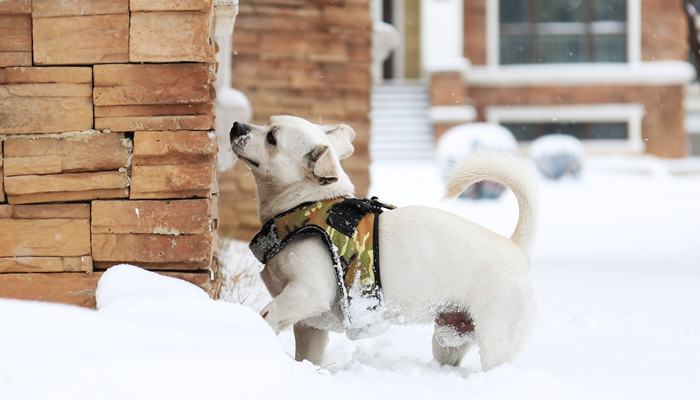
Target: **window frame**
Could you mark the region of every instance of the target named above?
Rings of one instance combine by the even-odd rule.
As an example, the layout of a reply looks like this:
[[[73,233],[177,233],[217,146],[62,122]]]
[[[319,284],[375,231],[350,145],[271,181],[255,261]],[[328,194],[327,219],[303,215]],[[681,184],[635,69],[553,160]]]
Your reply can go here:
[[[624,130],[625,135],[629,136],[629,128],[628,123],[623,121],[615,122],[589,121],[555,121],[553,122],[502,122],[501,124],[510,130],[519,142],[526,143],[533,141],[543,136],[555,133],[571,135],[575,137],[583,142],[587,142],[593,140],[610,141],[615,140],[628,140],[627,136],[623,139],[619,138],[597,138],[593,137],[594,131],[596,125],[620,125]],[[517,138],[519,133],[513,130],[509,125],[528,126],[532,127],[534,131],[534,137],[530,139]],[[579,136],[566,129],[561,129],[551,130],[547,129],[547,125],[569,125],[579,127],[581,136]]]
[[[487,65],[501,67],[524,65],[551,65],[551,63],[500,64],[500,7],[499,0],[487,0],[486,5],[486,57]],[[625,62],[618,62],[624,64],[635,64],[641,62],[641,0],[627,0],[626,5],[627,9],[626,18],[626,44],[627,50]],[[607,62],[578,62],[570,64],[610,64]],[[603,30],[608,22],[599,22],[598,29]],[[553,24],[561,25],[558,22]]]
[[[535,124],[556,122],[563,123],[626,123],[628,128],[627,139],[583,139],[582,142],[586,149],[597,152],[625,152],[636,153],[644,151],[645,147],[642,135],[642,120],[646,112],[645,107],[638,103],[623,104],[614,103],[608,104],[570,105],[534,106],[529,105],[517,106],[490,106],[485,108],[486,122],[500,124],[530,123]],[[531,142],[518,142],[521,146],[527,148]]]

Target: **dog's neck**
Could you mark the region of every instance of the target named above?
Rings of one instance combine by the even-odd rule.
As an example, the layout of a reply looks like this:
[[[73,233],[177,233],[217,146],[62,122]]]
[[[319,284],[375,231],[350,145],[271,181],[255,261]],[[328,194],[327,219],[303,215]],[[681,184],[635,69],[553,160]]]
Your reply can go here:
[[[293,208],[300,204],[308,202],[330,199],[340,197],[354,197],[354,187],[347,176],[339,178],[338,182],[322,186],[310,180],[304,180],[283,188],[276,188],[271,185],[258,183],[256,181],[259,213],[259,218],[262,224],[265,224],[268,220],[277,215]]]

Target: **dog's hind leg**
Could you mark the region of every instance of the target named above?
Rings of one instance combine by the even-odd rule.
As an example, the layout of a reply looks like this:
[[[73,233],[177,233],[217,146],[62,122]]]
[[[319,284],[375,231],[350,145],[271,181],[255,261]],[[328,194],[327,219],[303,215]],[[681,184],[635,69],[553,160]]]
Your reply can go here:
[[[499,297],[500,301],[490,303],[490,308],[482,307],[482,317],[475,332],[480,351],[482,369],[486,371],[502,364],[512,362],[520,351],[526,339],[534,320],[536,307],[535,301],[531,286],[527,284],[520,287],[510,287],[501,295],[494,295],[495,290],[490,291],[492,299]]]
[[[436,317],[435,324],[435,328],[432,340],[432,345],[434,358],[443,365],[459,366],[463,357],[475,342],[473,334],[475,329],[473,320],[469,312],[464,311],[458,310],[447,310],[439,313]]]
[[[460,334],[450,329],[446,330],[444,326],[440,326],[436,324],[434,333],[432,339],[432,348],[434,357],[441,365],[460,366],[462,359],[475,342],[472,332]]]
[[[328,340],[328,331],[314,328],[301,323],[296,323],[294,326],[294,331],[296,350],[295,360],[300,361],[307,360],[316,365],[321,365],[323,360],[324,351]]]
[[[515,352],[511,343],[507,340],[490,338],[479,342],[482,370],[486,371],[502,364],[512,362],[515,356]]]
[[[521,326],[528,322],[513,316],[510,318],[503,318],[508,315],[508,311],[505,307],[498,310],[500,312],[499,319],[486,319],[481,325],[483,331],[477,333],[477,340],[479,344],[482,370],[487,371],[499,365],[512,362],[521,347],[523,340],[523,332],[528,331]]]
[[[469,341],[457,346],[442,346],[437,340],[435,336],[433,336],[432,344],[433,356],[441,365],[459,366],[463,358],[466,354],[473,344],[473,342]]]

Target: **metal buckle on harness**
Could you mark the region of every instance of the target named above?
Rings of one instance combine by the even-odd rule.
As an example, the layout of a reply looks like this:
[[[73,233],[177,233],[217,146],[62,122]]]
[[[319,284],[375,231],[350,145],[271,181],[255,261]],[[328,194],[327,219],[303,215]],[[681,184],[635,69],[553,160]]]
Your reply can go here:
[[[396,209],[397,207],[391,204],[380,201],[377,196],[373,196],[372,198],[371,196],[371,201],[376,205],[382,208],[389,209]]]

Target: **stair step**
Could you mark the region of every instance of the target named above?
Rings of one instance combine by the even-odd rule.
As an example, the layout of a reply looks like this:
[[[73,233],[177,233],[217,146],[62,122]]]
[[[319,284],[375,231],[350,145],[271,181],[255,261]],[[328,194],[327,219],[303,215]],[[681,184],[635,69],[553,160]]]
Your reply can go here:
[[[371,150],[370,153],[372,160],[377,161],[407,160],[421,160],[432,159],[434,156],[432,150],[428,149],[423,149],[418,151],[411,151],[407,150],[397,151],[393,150],[387,151],[377,151]]]
[[[372,141],[372,145],[375,145],[381,148],[406,148],[410,147],[417,148],[433,148],[432,143],[433,144],[431,140],[419,140],[403,138],[399,138],[395,140],[388,140]]]
[[[373,121],[376,125],[383,126],[412,126],[421,125],[429,128],[428,116],[427,114],[422,116],[409,113],[404,114],[402,113],[396,113],[396,114],[378,117],[372,115],[371,117]]]
[[[433,157],[434,142],[433,131],[429,117],[430,100],[428,88],[424,85],[413,82],[386,82],[379,85],[374,86],[370,99],[371,108],[370,117],[372,122],[370,152],[374,160],[424,159]]]
[[[404,94],[419,93],[428,93],[428,88],[421,85],[395,86],[393,85],[378,85],[373,88],[373,94],[400,93]]]
[[[416,92],[387,92],[383,93],[374,93],[370,95],[370,100],[375,102],[380,101],[390,101],[401,100],[405,101],[410,100],[423,100],[428,97],[428,93]]]
[[[380,126],[376,125],[370,130],[377,140],[388,138],[390,140],[395,140],[396,138],[407,137],[416,137],[430,139],[432,142],[433,136],[432,128],[421,125],[411,126],[398,126],[394,125]]]
[[[385,144],[377,143],[372,143],[370,149],[372,153],[383,152],[387,153],[391,152],[395,153],[412,152],[417,152],[428,153],[432,154],[433,148],[426,146],[420,146],[412,145],[409,143],[404,143],[400,144],[394,143]]]
[[[399,113],[408,111],[421,113],[421,112],[427,116],[429,112],[430,103],[426,102],[425,103],[409,104],[376,104],[372,105],[372,112],[380,115],[383,113],[394,113],[399,112]]]

